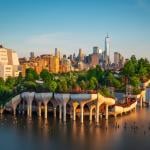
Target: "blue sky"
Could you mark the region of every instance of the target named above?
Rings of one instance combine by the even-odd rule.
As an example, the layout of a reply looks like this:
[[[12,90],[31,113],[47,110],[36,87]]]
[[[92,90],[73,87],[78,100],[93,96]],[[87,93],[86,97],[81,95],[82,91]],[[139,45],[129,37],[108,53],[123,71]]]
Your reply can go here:
[[[111,37],[111,52],[118,51],[127,57],[135,53],[139,57],[150,57],[150,0],[0,0],[0,42],[6,47],[15,49],[18,53],[20,57],[24,56],[28,56],[30,51],[34,51],[36,55],[44,53],[53,53],[55,47],[60,48],[61,52],[69,54],[75,52],[77,53],[79,48],[83,48],[84,52],[87,54],[92,52],[92,46],[98,46],[104,50],[104,37],[108,32]]]

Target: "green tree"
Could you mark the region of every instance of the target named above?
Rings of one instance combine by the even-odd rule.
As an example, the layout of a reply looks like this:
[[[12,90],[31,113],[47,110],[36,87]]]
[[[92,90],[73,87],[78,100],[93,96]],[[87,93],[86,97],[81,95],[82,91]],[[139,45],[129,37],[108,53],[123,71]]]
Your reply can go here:
[[[108,86],[113,86],[114,75],[110,72],[108,72],[105,77],[106,82]]]
[[[135,55],[132,55],[130,59],[135,66],[136,66],[138,62]]]
[[[118,79],[114,78],[112,82],[112,84],[116,89],[117,87],[117,89],[121,87],[121,83]]]
[[[103,71],[99,65],[97,65],[96,68],[96,77],[99,83],[100,82],[103,80],[104,72]]]
[[[123,75],[127,77],[134,76],[135,74],[135,67],[131,60],[129,60],[125,65],[122,71]]]
[[[146,78],[148,74],[147,75],[147,71],[146,67],[145,67],[142,65],[140,65],[138,69],[139,69],[138,74],[141,79],[142,79]]]
[[[111,94],[109,89],[105,86],[103,86],[100,90],[99,92],[104,96],[109,97],[113,97]]]
[[[13,94],[12,88],[11,90],[9,87],[8,87],[4,85],[5,86],[0,86],[0,105],[4,105],[4,104],[11,99],[9,99]]]
[[[92,78],[93,77],[97,78],[98,82],[102,81],[102,80],[104,73],[98,64],[95,68],[92,68],[87,71],[87,78],[88,80]]]
[[[23,80],[22,74],[20,72],[19,75],[16,80],[16,84],[21,84],[21,83]]]
[[[141,86],[140,85],[140,81],[138,77],[134,76],[135,77],[131,77],[130,80],[130,84],[135,87]]]
[[[81,80],[79,84],[82,90],[86,90],[87,86],[86,82],[83,80],[82,81]]]
[[[78,83],[82,81],[83,79],[83,81],[87,81],[87,73],[85,71],[84,73],[80,73],[78,76],[78,80],[77,78],[78,82]]]
[[[0,86],[4,86],[5,84],[5,83],[4,79],[0,77]]]
[[[36,83],[32,81],[25,81],[24,84],[25,89],[28,91],[35,91],[37,87]]]
[[[43,69],[40,74],[40,76],[44,82],[45,82],[49,81],[53,79],[53,75],[52,74],[47,71],[49,70]]]
[[[51,92],[55,92],[57,88],[57,83],[54,81],[50,81],[48,84],[48,88]]]
[[[61,79],[58,83],[58,89],[57,87],[58,92],[62,92],[63,93],[68,91],[68,87],[67,82],[64,78],[62,81]]]
[[[39,79],[39,77],[35,70],[31,68],[27,68],[29,69],[26,69],[26,78],[25,76],[26,81],[34,81]]]
[[[48,92],[49,91],[47,85],[45,84],[38,84],[40,83],[36,84],[36,92]]]
[[[98,82],[96,78],[95,77],[91,77],[90,81],[89,79],[89,84],[88,88],[91,90],[93,90],[97,88],[98,86]]]
[[[66,80],[67,82],[68,89],[71,91],[71,90],[76,88],[78,85],[77,79],[77,75],[70,73],[72,74],[67,75],[63,80]]]
[[[139,88],[135,87],[132,89],[132,94],[135,95],[136,95],[140,94],[141,90]]]
[[[5,82],[5,85],[9,87],[9,88],[13,88],[15,85],[16,81],[14,77],[8,77]]]

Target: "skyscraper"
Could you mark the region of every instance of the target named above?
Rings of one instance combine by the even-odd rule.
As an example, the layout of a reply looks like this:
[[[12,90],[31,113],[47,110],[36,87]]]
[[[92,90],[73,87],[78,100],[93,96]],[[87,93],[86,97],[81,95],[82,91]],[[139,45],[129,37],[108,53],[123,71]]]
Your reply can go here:
[[[116,52],[114,52],[114,63],[115,67],[119,69],[123,67],[124,63],[124,58],[120,53]]]
[[[59,52],[58,48],[55,48],[55,56],[60,58],[60,50]]]
[[[84,56],[83,51],[82,49],[79,49],[78,59],[79,61],[83,61],[84,60]]]
[[[110,38],[107,33],[107,36],[105,38],[105,56],[109,56],[110,54]]]
[[[93,46],[93,54],[99,54],[99,47],[95,46],[94,48]]]
[[[107,33],[107,36],[105,38],[105,47],[103,52],[102,59],[103,60],[102,63],[103,68],[108,69],[109,69],[110,61],[110,38]]]
[[[59,73],[60,69],[59,71],[60,67],[60,58],[57,56],[50,55],[50,60],[49,67],[49,71],[53,73]]]
[[[34,52],[30,52],[30,59],[34,58],[35,57]]]

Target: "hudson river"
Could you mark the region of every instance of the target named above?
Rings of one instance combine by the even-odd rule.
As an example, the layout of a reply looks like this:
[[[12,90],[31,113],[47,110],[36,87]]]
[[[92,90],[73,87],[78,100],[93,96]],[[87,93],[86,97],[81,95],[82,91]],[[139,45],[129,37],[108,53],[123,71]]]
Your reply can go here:
[[[94,122],[90,124],[87,118],[82,126],[80,123],[79,117],[76,122],[71,121],[68,117],[66,124],[63,123],[58,120],[54,120],[52,116],[49,116],[50,119],[46,120],[43,118],[39,118],[33,115],[32,119],[28,119],[24,116],[19,116],[15,117],[11,115],[4,115],[0,116],[0,150],[46,150],[50,149],[55,150],[59,149],[64,150],[64,149],[68,150],[75,149],[73,150],[80,149],[89,149],[112,150],[125,150],[136,149],[134,150],[141,149],[146,150],[150,149],[150,109],[146,108],[141,109],[137,109],[137,112],[133,112],[130,114],[122,116],[124,117],[119,117],[115,120],[111,117],[108,122],[104,120],[100,122],[100,125],[96,126]]]

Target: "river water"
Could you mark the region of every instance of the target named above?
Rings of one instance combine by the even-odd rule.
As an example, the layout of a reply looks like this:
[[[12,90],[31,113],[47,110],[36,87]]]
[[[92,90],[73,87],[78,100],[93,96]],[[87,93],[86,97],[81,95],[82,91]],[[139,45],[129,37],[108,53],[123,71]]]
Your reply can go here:
[[[117,117],[117,119],[111,118],[106,122],[104,118],[100,121],[100,125],[96,125],[95,122],[89,123],[88,118],[84,118],[84,124],[80,124],[80,118],[77,118],[77,122],[74,122],[68,118],[65,124],[63,122],[53,118],[50,114],[47,120],[43,118],[39,118],[35,115],[33,115],[32,119],[25,116],[18,115],[16,117],[10,114],[0,115],[0,150],[51,150],[49,149],[55,150],[59,149],[64,150],[76,150],[85,149],[90,150],[88,149],[96,150],[94,149],[105,150],[128,150],[132,149],[139,150],[150,150],[150,108],[141,108],[143,109],[138,108],[137,111],[123,116],[121,117]],[[147,101],[149,98],[150,94],[147,94]]]

